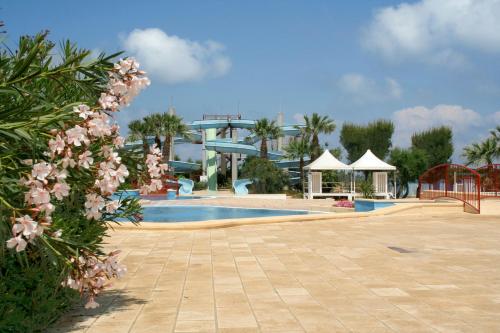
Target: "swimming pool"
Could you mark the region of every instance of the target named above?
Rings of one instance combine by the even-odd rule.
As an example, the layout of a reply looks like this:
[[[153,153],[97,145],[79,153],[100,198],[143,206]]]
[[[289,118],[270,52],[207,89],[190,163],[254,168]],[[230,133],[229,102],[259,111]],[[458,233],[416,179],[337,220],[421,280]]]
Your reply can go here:
[[[173,199],[166,199],[168,198],[164,195],[143,195],[142,194],[141,199],[152,200],[185,200],[204,199],[210,199],[215,197],[207,196],[177,196]]]
[[[309,213],[308,211],[300,210],[259,209],[249,208],[241,208],[214,206],[190,206],[145,206],[143,213],[144,217],[143,222],[161,222],[165,223],[178,222],[196,221],[245,218],[271,217],[275,216],[304,215]]]

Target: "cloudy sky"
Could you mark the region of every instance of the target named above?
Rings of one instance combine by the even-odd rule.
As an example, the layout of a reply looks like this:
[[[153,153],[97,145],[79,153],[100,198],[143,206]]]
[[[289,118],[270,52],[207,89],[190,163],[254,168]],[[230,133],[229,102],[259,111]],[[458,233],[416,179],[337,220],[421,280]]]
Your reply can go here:
[[[376,0],[370,1],[176,1],[124,1],[114,3],[103,1],[13,1],[4,3],[0,9],[0,20],[5,21],[9,45],[13,46],[19,36],[48,29],[52,39],[57,41],[68,38],[95,52],[125,50],[127,55],[134,55],[149,73],[153,84],[118,118],[122,126],[149,113],[166,111],[171,97],[179,115],[188,120],[200,119],[203,114],[230,114],[239,112],[246,118],[274,117],[281,108],[290,124],[305,114],[316,112],[330,115],[339,125],[346,121],[361,123],[380,118],[392,119],[396,124],[395,146],[407,146],[412,133],[432,126],[444,124],[453,127],[457,148],[486,136],[489,129],[500,123],[500,0],[426,0],[405,2]],[[338,130],[326,139],[332,146],[338,144]],[[459,152],[454,156],[459,161]]]

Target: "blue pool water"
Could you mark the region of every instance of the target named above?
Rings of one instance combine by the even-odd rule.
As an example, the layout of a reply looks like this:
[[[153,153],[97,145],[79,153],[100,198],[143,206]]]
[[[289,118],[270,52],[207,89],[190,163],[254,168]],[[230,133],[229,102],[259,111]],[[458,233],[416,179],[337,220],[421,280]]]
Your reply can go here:
[[[356,199],[355,202],[355,212],[366,212],[374,210],[381,208],[389,207],[394,205],[394,203],[392,202],[379,201],[371,200]]]
[[[290,210],[257,209],[245,208],[220,207],[208,206],[170,206],[154,207],[146,206],[143,211],[144,217],[144,222],[163,222],[167,223],[172,222],[202,221],[209,220],[248,218],[296,215],[303,215],[308,214],[308,211]]]
[[[212,198],[214,197],[204,196],[177,196],[173,199],[168,199],[171,200],[184,200],[203,199],[207,199]],[[146,196],[141,196],[142,199],[151,200],[167,200],[167,198],[165,195],[159,196],[150,196],[144,195]]]

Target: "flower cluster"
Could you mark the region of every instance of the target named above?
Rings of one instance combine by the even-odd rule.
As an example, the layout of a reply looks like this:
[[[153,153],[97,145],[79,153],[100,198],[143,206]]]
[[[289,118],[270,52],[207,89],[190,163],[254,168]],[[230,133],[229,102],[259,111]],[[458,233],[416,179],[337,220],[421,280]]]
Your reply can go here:
[[[347,200],[341,200],[334,203],[335,208],[336,207],[343,208],[354,208],[354,202]]]
[[[72,127],[52,130],[52,137],[48,142],[47,161],[26,162],[32,164],[31,172],[19,182],[29,190],[25,193],[25,203],[31,214],[13,219],[12,236],[7,242],[7,247],[14,248],[19,252],[24,250],[29,243],[46,233],[54,237],[61,237],[60,232],[50,232],[51,216],[55,209],[54,203],[63,199],[71,194],[72,189],[67,180],[68,175],[89,174],[93,180],[86,189],[86,200],[83,208],[87,219],[99,221],[104,213],[113,213],[120,207],[120,203],[107,199],[125,180],[129,173],[115,149],[123,146],[124,140],[119,134],[119,127],[114,123],[112,114],[128,104],[136,95],[150,83],[144,72],[139,70],[139,64],[132,58],[119,61],[109,73],[108,89],[99,97],[99,106],[93,108],[83,103],[73,108],[77,119]],[[117,253],[113,252],[102,262],[90,253],[73,261],[79,268],[72,271],[68,280],[75,281],[80,291],[90,294],[89,301],[91,305],[95,304],[94,297],[104,286],[103,279],[115,276],[119,277],[124,270],[116,262]],[[157,178],[152,178],[150,188],[158,188]],[[151,164],[153,170],[156,164]],[[74,286],[71,282],[67,286]]]
[[[155,143],[150,149],[150,153],[146,157],[146,164],[150,180],[149,184],[142,185],[140,190],[142,194],[147,194],[151,192],[157,191],[162,189],[163,185],[161,178],[168,170],[168,165],[160,163],[162,158],[162,155],[160,149],[156,147]]]
[[[95,297],[107,286],[107,281],[113,277],[120,278],[127,272],[126,267],[118,263],[118,255],[121,251],[114,251],[109,253],[105,259],[101,260],[96,256],[90,253],[86,253],[77,258],[73,257],[70,260],[74,268],[74,274],[70,275],[62,284],[78,291],[82,294],[86,292],[88,293],[88,301],[85,306],[85,308],[95,308],[100,305],[95,301]],[[74,279],[73,276],[79,276],[79,279]]]

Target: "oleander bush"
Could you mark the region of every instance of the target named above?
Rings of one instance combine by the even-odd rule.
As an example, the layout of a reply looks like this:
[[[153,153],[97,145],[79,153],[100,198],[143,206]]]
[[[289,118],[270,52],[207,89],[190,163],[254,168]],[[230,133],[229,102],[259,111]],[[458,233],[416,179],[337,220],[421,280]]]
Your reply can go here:
[[[132,100],[149,82],[134,59],[122,59],[112,62],[119,54],[92,56],[90,51],[81,49],[69,41],[63,42],[59,50],[47,37],[47,33],[21,37],[17,48],[0,48],[0,326],[0,332],[42,332],[81,296],[86,300],[86,307],[97,307],[96,297],[106,286],[109,279],[121,276],[127,270],[118,263],[118,252],[104,253],[102,246],[110,223],[125,219],[135,223],[139,221],[141,208],[137,200],[128,198],[121,201],[112,201],[109,195],[120,187],[127,186],[126,179],[130,174],[136,177],[143,191],[154,190],[161,185],[160,178],[167,166],[160,164],[161,154],[154,146],[146,159],[121,152],[124,140],[119,133],[113,114]]]

